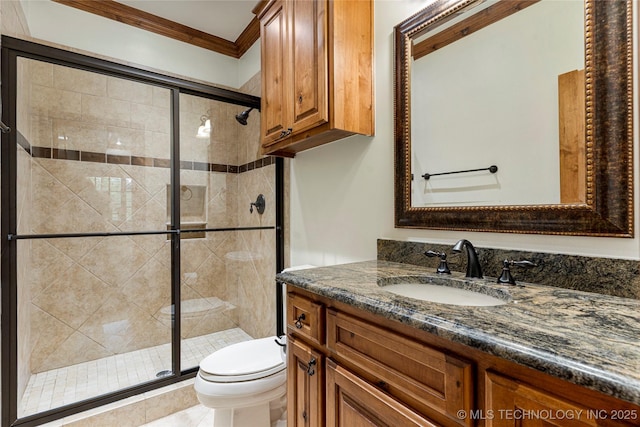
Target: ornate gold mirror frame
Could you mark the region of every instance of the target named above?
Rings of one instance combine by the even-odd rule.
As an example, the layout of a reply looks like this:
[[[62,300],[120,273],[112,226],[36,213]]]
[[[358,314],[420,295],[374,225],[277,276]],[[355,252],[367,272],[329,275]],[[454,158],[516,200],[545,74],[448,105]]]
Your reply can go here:
[[[632,0],[585,1],[585,82],[586,118],[586,203],[567,204],[446,207],[411,207],[411,152],[410,69],[412,40],[476,2],[478,0],[437,0],[425,9],[395,26],[395,226],[399,228],[419,228],[542,234],[633,237],[633,163]]]

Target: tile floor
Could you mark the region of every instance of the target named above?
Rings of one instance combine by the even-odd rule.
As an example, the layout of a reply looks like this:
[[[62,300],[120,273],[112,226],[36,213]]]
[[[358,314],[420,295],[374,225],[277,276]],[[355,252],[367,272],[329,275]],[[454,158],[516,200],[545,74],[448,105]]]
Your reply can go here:
[[[195,406],[149,423],[145,424],[140,427],[209,427],[213,425],[213,410],[202,405],[197,405]]]
[[[19,411],[21,417],[121,389],[155,379],[158,372],[171,369],[171,350],[170,343],[158,346],[96,360],[32,375],[23,395]],[[215,333],[188,339],[182,341],[182,354],[181,361],[183,369],[197,366],[202,359],[216,350],[238,342],[253,338],[239,328],[235,328]],[[172,424],[178,426],[183,424]]]
[[[209,427],[213,425],[214,418],[213,417],[215,411],[202,405],[197,405],[185,410],[177,412],[168,416],[140,426],[141,427]],[[273,423],[272,422],[272,427],[286,427],[287,425],[286,420],[279,420]]]

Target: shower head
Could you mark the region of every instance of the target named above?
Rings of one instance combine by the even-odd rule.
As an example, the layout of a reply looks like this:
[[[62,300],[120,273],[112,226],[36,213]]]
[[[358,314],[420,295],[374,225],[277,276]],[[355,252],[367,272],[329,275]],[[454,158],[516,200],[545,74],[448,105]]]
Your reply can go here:
[[[247,125],[247,121],[250,111],[254,108],[250,108],[236,115],[235,117],[238,122],[243,125]]]

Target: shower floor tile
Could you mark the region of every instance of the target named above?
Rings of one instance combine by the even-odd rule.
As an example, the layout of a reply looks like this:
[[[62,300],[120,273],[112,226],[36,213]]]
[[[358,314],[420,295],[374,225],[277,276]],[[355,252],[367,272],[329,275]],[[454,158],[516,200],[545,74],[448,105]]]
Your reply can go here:
[[[108,357],[31,375],[23,396],[19,410],[19,416],[22,417],[65,405],[153,380],[160,371],[171,370],[171,344],[164,344],[145,349]],[[197,367],[202,359],[215,351],[235,343],[253,338],[238,327],[228,330],[182,340],[181,345],[181,363],[182,369]]]

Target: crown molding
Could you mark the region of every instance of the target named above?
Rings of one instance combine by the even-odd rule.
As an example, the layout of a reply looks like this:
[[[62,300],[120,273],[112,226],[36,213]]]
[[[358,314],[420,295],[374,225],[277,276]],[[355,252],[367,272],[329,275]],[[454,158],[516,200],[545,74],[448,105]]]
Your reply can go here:
[[[259,23],[255,16],[234,43],[230,41],[146,12],[112,0],[52,0],[55,2],[123,23],[164,36],[235,58],[240,58],[258,39],[260,35]],[[263,0],[260,5],[267,2]]]

